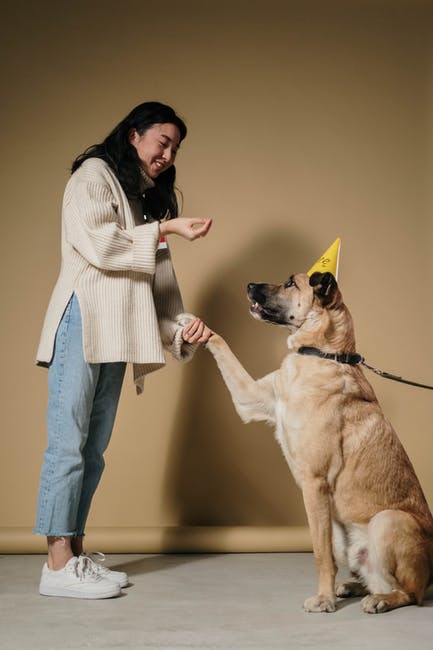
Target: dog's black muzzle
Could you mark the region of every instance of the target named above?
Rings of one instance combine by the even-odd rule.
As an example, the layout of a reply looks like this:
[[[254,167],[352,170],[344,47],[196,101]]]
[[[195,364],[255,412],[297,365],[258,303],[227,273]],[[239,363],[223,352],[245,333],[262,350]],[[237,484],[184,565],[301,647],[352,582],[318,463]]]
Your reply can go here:
[[[247,293],[248,297],[251,301],[256,302],[261,305],[265,304],[268,297],[266,291],[269,285],[262,283],[249,283],[247,287]]]

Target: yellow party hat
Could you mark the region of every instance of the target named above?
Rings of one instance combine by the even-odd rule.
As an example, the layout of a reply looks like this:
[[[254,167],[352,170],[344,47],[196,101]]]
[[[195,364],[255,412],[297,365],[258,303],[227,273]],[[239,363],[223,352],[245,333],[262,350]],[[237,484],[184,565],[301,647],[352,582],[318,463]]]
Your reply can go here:
[[[338,272],[340,251],[341,239],[337,238],[333,243],[322,255],[306,274],[310,277],[315,272],[323,272],[321,273],[329,272],[333,274],[336,279],[338,278]]]

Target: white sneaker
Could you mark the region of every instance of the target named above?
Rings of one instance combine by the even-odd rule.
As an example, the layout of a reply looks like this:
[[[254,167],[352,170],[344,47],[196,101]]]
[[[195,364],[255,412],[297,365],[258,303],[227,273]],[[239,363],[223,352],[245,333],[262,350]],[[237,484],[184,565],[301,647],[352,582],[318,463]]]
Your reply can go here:
[[[94,552],[90,554],[81,554],[85,557],[92,563],[94,571],[103,578],[109,580],[118,584],[121,588],[129,586],[129,580],[128,575],[124,572],[114,571],[109,569],[108,567],[102,566],[102,563],[105,562],[105,555],[101,552]]]
[[[107,579],[102,577],[94,568],[94,564],[90,559],[85,556],[75,557],[74,555],[61,570],[50,570],[46,563],[43,567],[39,590],[41,595],[67,597],[89,599],[98,599],[109,598],[117,596],[121,593],[120,585]]]

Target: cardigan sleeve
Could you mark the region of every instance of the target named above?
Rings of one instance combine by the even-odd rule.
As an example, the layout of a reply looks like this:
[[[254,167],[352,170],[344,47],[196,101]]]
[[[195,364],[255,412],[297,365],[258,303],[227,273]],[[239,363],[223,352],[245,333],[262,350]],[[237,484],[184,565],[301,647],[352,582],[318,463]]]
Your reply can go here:
[[[66,193],[63,207],[66,239],[90,264],[102,270],[113,271],[136,271],[154,275],[155,271],[155,257],[160,234],[158,222],[140,225],[130,229],[123,228],[120,223],[113,194],[110,185],[84,180],[73,185]]]
[[[200,344],[190,344],[182,340],[182,332],[184,327],[196,317],[191,314],[185,313],[180,292],[168,249],[157,251],[156,273],[154,277],[153,292],[159,323],[161,339],[164,346],[177,361],[189,361]]]

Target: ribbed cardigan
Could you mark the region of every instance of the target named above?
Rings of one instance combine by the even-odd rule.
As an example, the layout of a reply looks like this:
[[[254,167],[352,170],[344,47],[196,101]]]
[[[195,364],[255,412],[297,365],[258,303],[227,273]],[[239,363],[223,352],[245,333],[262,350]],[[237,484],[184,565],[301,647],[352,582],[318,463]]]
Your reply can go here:
[[[57,329],[65,309],[73,293],[77,296],[81,308],[84,358],[88,363],[131,362],[134,366],[134,379],[138,394],[142,392],[145,375],[165,365],[164,348],[170,351],[177,360],[185,361],[191,358],[197,346],[185,343],[181,335],[182,329],[193,317],[189,314],[185,314],[168,247],[158,250],[160,235],[159,222],[143,223],[142,215],[137,215],[133,202],[129,202],[115,174],[105,162],[97,158],[89,158],[71,176],[65,188],[62,211],[61,270],[50,300],[43,327],[37,355],[37,365],[49,366],[53,355]],[[147,178],[147,188],[154,182]]]

